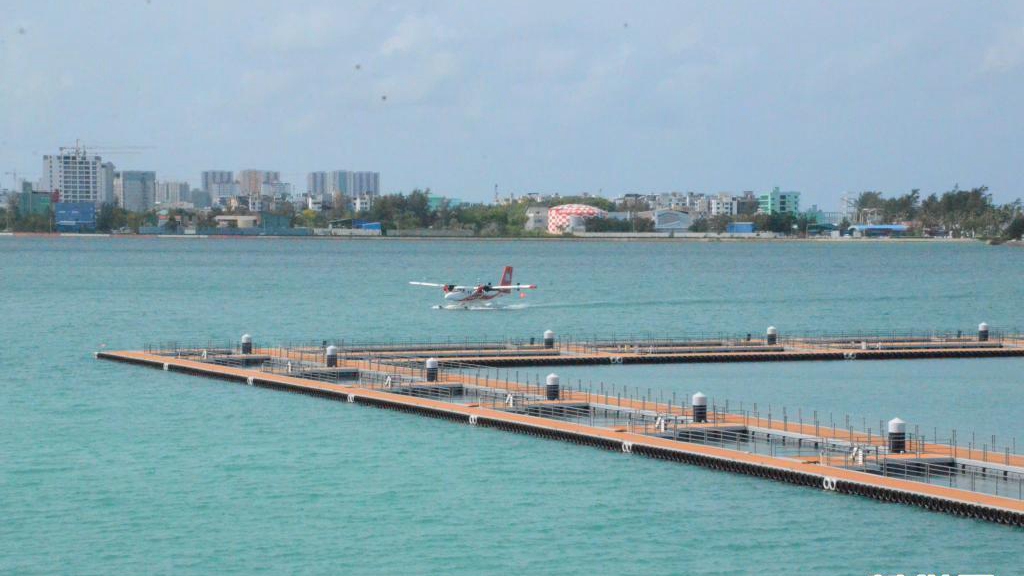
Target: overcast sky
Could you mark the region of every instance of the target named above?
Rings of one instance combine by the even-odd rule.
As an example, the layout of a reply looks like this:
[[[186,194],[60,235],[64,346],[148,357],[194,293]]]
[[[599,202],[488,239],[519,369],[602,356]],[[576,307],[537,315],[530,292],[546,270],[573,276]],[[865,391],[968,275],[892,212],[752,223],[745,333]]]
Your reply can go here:
[[[154,169],[159,179],[185,179],[196,186],[202,169],[275,169],[302,192],[308,170],[379,170],[385,192],[428,187],[439,193],[471,200],[492,199],[495,183],[502,193],[542,192],[763,191],[775,185],[804,192],[804,205],[816,202],[832,210],[842,192],[876,189],[898,194],[916,187],[928,192],[987,184],[1000,202],[1024,195],[1024,2],[482,2],[193,2],[153,0],[87,2],[6,0],[0,26],[0,168],[38,178],[42,155],[72,144],[153,146],[142,154],[110,157],[119,169]]]

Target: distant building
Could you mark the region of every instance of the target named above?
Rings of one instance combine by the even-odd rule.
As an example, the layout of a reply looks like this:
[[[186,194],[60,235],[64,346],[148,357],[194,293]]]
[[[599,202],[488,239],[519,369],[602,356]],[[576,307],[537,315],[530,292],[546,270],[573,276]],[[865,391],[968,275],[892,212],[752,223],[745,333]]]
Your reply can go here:
[[[734,215],[734,197],[728,193],[721,193],[709,198],[709,212],[711,216],[726,215]]]
[[[742,215],[753,215],[759,210],[759,198],[751,191],[746,191],[740,196],[733,197],[732,202],[732,208],[731,215],[735,216]]]
[[[840,222],[844,219],[852,223],[857,221],[858,212],[857,205],[857,201],[859,194],[848,192],[841,195],[838,212],[841,214]]]
[[[332,196],[337,195],[347,196],[353,198],[362,195],[376,196],[380,194],[380,173],[374,172],[337,170],[329,173],[326,178],[326,193]]]
[[[687,231],[692,223],[690,214],[680,211],[668,209],[655,210],[653,216],[655,231],[661,232],[668,231]]]
[[[280,172],[274,171],[256,170],[249,169],[240,171],[238,180],[240,188],[239,194],[252,196],[261,194],[263,184],[274,184],[280,182]]]
[[[154,171],[120,171],[115,178],[117,202],[125,211],[140,213],[153,209],[156,201],[156,180]]]
[[[546,231],[548,227],[548,207],[544,206],[533,206],[526,209],[526,222],[523,228],[528,231]]]
[[[268,231],[274,231],[283,229],[287,229],[291,227],[291,217],[286,215],[275,214],[267,212],[260,212],[259,217],[259,227]]]
[[[230,227],[245,228],[251,228],[256,227],[258,220],[258,216],[254,215],[221,215],[213,217],[217,223],[218,227],[222,227],[226,228]]]
[[[259,193],[262,196],[268,196],[273,198],[282,197],[286,197],[290,195],[292,190],[291,184],[280,182],[266,182],[261,185]]]
[[[78,202],[74,203],[62,202],[55,203],[55,224],[58,232],[94,232],[96,229],[96,205],[92,202]]]
[[[448,209],[453,209],[465,203],[461,199],[455,198],[450,198],[443,196],[437,196],[430,194],[427,199],[428,205],[428,209],[433,210],[438,210],[447,205]]]
[[[731,234],[746,233],[755,233],[755,226],[753,222],[732,222],[727,224],[726,232]]]
[[[841,212],[828,212],[819,210],[817,205],[813,205],[804,213],[811,222],[819,224],[826,224],[839,225],[842,221],[845,215]]]
[[[554,234],[561,234],[567,232],[583,231],[585,220],[591,218],[607,218],[608,212],[593,206],[578,204],[565,204],[548,208],[548,232]]]
[[[306,192],[313,197],[321,201],[326,200],[330,201],[332,199],[328,195],[328,177],[327,172],[321,171],[308,173],[307,178],[307,187]]]
[[[189,202],[196,208],[204,209],[212,206],[212,198],[208,192],[198,189],[193,189],[190,193]]]
[[[155,200],[156,204],[176,204],[191,201],[191,192],[190,187],[187,182],[171,181],[156,183]]]
[[[355,213],[364,212],[370,210],[373,206],[376,195],[364,194],[352,197],[352,208]]]
[[[23,181],[21,185],[21,190],[17,195],[18,202],[17,209],[18,216],[23,218],[29,216],[48,216],[52,205],[52,193],[42,192],[36,192],[30,182]]]
[[[891,225],[869,224],[856,224],[849,227],[846,232],[849,235],[856,237],[880,237],[903,236],[909,231],[909,227],[905,225]]]
[[[800,193],[793,191],[784,192],[780,191],[779,187],[775,187],[771,192],[761,195],[759,201],[759,212],[766,214],[795,214],[800,212],[799,203]]]
[[[220,170],[208,170],[202,172],[202,190],[214,197],[214,190],[213,186],[217,184],[230,184],[234,183],[234,176],[232,171]]]
[[[226,182],[222,183],[211,183],[209,191],[212,201],[223,198],[236,197],[240,195],[240,184],[237,182]]]
[[[88,155],[86,149],[79,147],[72,149],[62,149],[59,155],[44,155],[42,174],[39,184],[39,192],[59,192],[61,201],[72,203],[90,202],[97,206],[113,202],[113,186],[114,166],[110,163],[104,163],[100,156]]]

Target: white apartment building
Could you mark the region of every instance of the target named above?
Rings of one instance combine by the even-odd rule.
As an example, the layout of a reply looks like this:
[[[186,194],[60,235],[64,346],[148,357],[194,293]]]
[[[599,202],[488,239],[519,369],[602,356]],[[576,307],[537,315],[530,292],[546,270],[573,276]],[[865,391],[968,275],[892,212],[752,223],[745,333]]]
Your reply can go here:
[[[62,149],[59,155],[44,155],[42,173],[39,183],[39,191],[50,192],[59,191],[60,202],[90,202],[100,206],[114,201],[114,167],[112,163],[104,163],[100,156],[89,156],[84,148],[78,147],[74,149]]]
[[[711,216],[726,215],[735,215],[735,207],[734,198],[731,194],[725,193],[720,193],[708,198],[708,210]]]
[[[352,198],[352,206],[354,212],[363,212],[371,209],[373,205],[376,195],[362,194]]]

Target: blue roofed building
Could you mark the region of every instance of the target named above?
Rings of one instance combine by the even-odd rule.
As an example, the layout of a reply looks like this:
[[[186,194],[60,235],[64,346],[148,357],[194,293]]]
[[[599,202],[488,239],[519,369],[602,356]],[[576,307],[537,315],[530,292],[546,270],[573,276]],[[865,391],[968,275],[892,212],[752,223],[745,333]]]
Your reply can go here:
[[[58,232],[96,232],[96,217],[95,202],[57,202],[55,206],[55,224]]]

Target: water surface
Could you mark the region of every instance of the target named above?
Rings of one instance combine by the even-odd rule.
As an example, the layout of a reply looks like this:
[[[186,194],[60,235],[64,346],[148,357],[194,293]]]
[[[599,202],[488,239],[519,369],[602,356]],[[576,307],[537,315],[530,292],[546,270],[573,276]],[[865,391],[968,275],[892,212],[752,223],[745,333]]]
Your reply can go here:
[[[635,243],[113,239],[2,239],[0,243],[0,319],[3,323],[0,428],[0,573],[213,573],[509,573],[852,574],[940,572],[1020,573],[1024,532],[873,501],[379,410],[96,361],[91,352],[101,348],[132,348],[156,340],[230,338],[249,331],[256,339],[535,336],[550,328],[561,334],[759,332],[771,324],[783,331],[930,328],[972,329],[983,320],[997,327],[1024,326],[1024,251],[980,245],[857,243]],[[559,368],[564,378],[638,386],[664,395],[702,391],[711,397],[876,422],[897,415],[925,430],[948,428],[1024,439],[1022,359]],[[405,284],[409,280],[452,282],[494,281],[505,264],[516,265],[516,280],[541,285],[520,310],[477,312],[435,310],[437,293]]]

